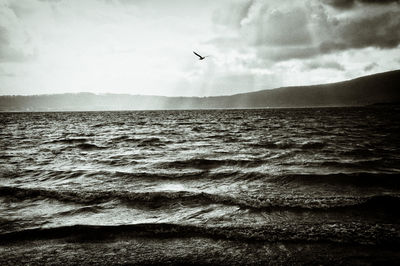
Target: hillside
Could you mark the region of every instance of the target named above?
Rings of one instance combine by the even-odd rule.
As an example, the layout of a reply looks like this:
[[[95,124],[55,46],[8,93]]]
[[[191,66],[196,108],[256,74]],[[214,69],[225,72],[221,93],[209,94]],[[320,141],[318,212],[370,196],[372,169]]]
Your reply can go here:
[[[0,111],[83,111],[106,110],[134,110],[157,109],[182,109],[237,108],[287,107],[309,107],[332,106],[351,106],[368,105],[378,103],[385,103],[400,102],[400,70],[396,70],[362,77],[347,81],[328,84],[308,86],[286,87],[228,96],[206,97],[173,97],[118,94],[104,94],[100,95],[89,93],[22,96],[0,96]]]

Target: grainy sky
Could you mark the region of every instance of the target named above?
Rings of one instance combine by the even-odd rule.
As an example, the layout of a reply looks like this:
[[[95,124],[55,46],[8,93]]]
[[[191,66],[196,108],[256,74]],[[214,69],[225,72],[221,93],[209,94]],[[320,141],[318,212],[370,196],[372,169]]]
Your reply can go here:
[[[303,85],[332,82],[400,68],[400,0],[276,0],[131,0],[0,0],[0,94],[5,95],[61,93],[70,92],[119,93],[178,96],[202,96],[231,94],[292,85]],[[213,56],[202,61],[198,61],[192,50],[201,54]]]

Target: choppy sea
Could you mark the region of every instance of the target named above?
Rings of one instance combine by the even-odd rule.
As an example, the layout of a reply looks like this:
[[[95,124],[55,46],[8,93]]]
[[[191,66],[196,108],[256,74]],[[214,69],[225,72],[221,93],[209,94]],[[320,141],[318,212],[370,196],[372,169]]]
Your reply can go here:
[[[301,246],[316,243],[328,243],[355,246],[400,246],[400,107],[372,107],[288,109],[94,112],[0,113],[0,237],[3,246],[19,239],[37,239],[78,234],[83,238],[95,235],[136,235],[158,239],[198,237],[235,243],[297,243]]]

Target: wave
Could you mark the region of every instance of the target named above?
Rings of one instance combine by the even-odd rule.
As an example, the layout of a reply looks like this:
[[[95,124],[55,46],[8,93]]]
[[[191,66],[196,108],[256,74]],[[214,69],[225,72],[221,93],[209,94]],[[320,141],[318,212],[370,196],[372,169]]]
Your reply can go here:
[[[302,143],[301,146],[302,149],[313,149],[311,150],[317,149],[321,149],[325,147],[326,145],[326,143],[325,142],[311,141],[307,141],[309,142]]]
[[[16,241],[20,241],[46,239],[58,239],[63,238],[75,242],[86,242],[101,241],[113,238],[125,238],[141,237],[164,238],[171,237],[175,238],[200,237],[206,237],[216,239],[225,239],[243,241],[284,242],[321,242],[352,243],[372,245],[381,244],[400,244],[400,238],[393,226],[384,224],[374,225],[359,223],[342,224],[338,223],[312,224],[280,224],[257,226],[214,226],[177,224],[165,223],[146,223],[139,224],[112,226],[84,225],[76,225],[42,229],[43,228],[32,229],[0,234],[0,244],[7,245],[11,242]]]
[[[249,180],[266,178],[265,174],[256,172],[246,173],[241,173],[240,171],[212,172],[205,170],[201,171],[197,170],[191,171],[168,171],[164,172],[160,171],[155,172],[137,171],[133,172],[98,170],[99,171],[89,170],[26,170],[24,171],[12,168],[9,169],[5,168],[4,170],[0,170],[0,178],[13,178],[26,175],[27,176],[32,176],[41,180],[67,180],[81,177],[92,178],[97,180],[102,179],[113,180],[111,179],[125,180],[129,182],[133,180],[146,180],[151,181],[164,180],[180,180],[184,181],[195,180],[211,180],[228,179],[235,180],[240,179]],[[108,165],[116,166],[127,165],[135,165],[140,163],[136,160],[131,159],[133,158],[115,160],[111,158],[99,160],[97,162]]]
[[[163,146],[168,143],[171,143],[167,141],[163,141],[159,138],[155,137],[152,138],[149,138],[140,140],[140,142],[136,145],[139,147],[156,146]]]
[[[369,159],[360,160],[348,161],[343,161],[337,160],[339,161],[327,160],[320,163],[316,164],[320,166],[341,168],[343,167],[350,168],[369,167],[373,167],[381,165],[381,164],[387,162],[382,158],[373,158]]]
[[[204,132],[205,130],[205,128],[200,126],[195,126],[191,128],[192,131],[197,132]]]
[[[104,123],[100,123],[98,124],[92,125],[92,127],[96,128],[105,126],[108,125]]]
[[[92,125],[93,128],[99,128],[112,125],[113,126],[124,126],[125,124],[125,122],[114,122],[110,123],[100,123]]]
[[[47,142],[45,143],[59,143],[70,144],[83,143],[89,140],[85,138],[64,138],[62,139],[58,139]]]
[[[128,172],[121,172],[117,171],[112,174],[112,177],[129,180],[135,179],[156,180],[188,180],[208,178],[211,179],[217,179],[227,177],[232,177],[236,173],[219,173],[211,174],[208,172],[182,172],[162,173],[136,172],[132,173]],[[102,172],[102,174],[109,175],[109,172]],[[98,173],[93,173],[94,176],[98,175]],[[93,174],[89,174],[89,176],[91,175]]]
[[[268,211],[287,210],[323,210],[343,208],[371,209],[394,210],[400,203],[400,197],[391,195],[378,195],[366,197],[290,197],[268,198],[258,198],[211,194],[202,192],[176,191],[140,192],[118,191],[59,191],[34,188],[0,187],[0,194],[5,197],[22,200],[49,199],[54,199],[63,202],[70,202],[78,204],[98,204],[114,200],[118,200],[123,203],[133,205],[137,204],[139,207],[170,206],[177,203],[198,204],[220,204],[244,208]]]
[[[85,207],[76,208],[71,210],[58,213],[58,215],[64,216],[68,216],[73,215],[84,213],[99,213],[103,208],[99,206],[83,206]]]
[[[380,153],[378,149],[358,148],[352,148],[352,149],[341,151],[339,151],[339,154],[342,155],[347,156],[364,157],[369,156]]]
[[[256,148],[278,149],[293,149],[312,150],[316,150],[324,148],[327,144],[325,142],[313,141],[307,141],[303,143],[297,143],[289,141],[267,141],[263,140],[258,142],[249,144],[249,146]]]
[[[130,138],[128,137],[130,136],[125,135],[121,135],[123,136],[119,136],[111,139],[108,141],[113,142],[124,141]]]
[[[91,172],[84,175],[87,177],[92,177],[97,178],[101,176],[107,177],[108,179],[114,178],[120,180],[124,180],[129,181],[137,179],[156,181],[157,180],[163,181],[167,180],[171,180],[188,181],[195,180],[212,181],[224,179],[229,179],[232,183],[236,180],[245,180],[249,181],[254,180],[265,180],[270,177],[263,173],[257,172],[253,172],[243,173],[238,170],[234,170],[219,172],[221,171],[215,172],[208,171],[211,169],[204,168],[188,172],[183,171],[171,172],[129,172],[115,171],[111,172],[107,171],[99,171]],[[136,164],[139,162],[131,161],[130,164]]]
[[[4,168],[0,170],[0,179],[9,179],[17,177],[20,173],[22,171],[16,168],[3,166]]]
[[[201,172],[168,172],[164,173],[156,172],[138,172],[134,173],[124,172],[113,172],[111,176],[116,178],[133,179],[164,180],[201,180],[207,179],[214,180],[222,179],[241,180],[251,181],[254,180],[261,180],[283,186],[295,184],[312,185],[352,186],[363,187],[380,187],[392,189],[400,189],[400,173],[382,173],[360,172],[345,173],[325,174],[291,174],[272,176],[266,173],[257,171],[245,172],[241,172],[240,169],[221,172],[221,171],[212,172],[210,170],[225,166],[248,167],[246,168],[257,167],[263,164],[263,161],[231,160],[192,159],[192,160],[165,162],[159,164],[158,166],[167,169],[171,168],[180,169],[197,169]],[[94,172],[93,175],[110,175],[110,172]]]
[[[105,159],[99,160],[96,162],[110,166],[130,166],[138,164],[138,162],[137,161],[130,158],[120,158],[116,159],[109,158]],[[90,174],[95,176],[97,174],[96,171],[94,174]]]
[[[261,142],[253,143],[249,144],[249,146],[257,148],[277,149],[284,149],[291,148],[295,147],[294,143],[285,142],[281,142],[263,141],[259,141]]]
[[[82,143],[75,146],[78,148],[84,150],[91,150],[104,149],[107,147],[99,146],[98,146],[94,144],[86,143]]]
[[[88,143],[86,142],[90,140],[86,138],[66,138],[64,139],[58,139],[47,142],[44,143],[47,144],[54,144],[59,143],[71,145],[73,146],[67,146],[63,149],[68,149],[71,147],[80,148],[78,149],[87,150],[103,149],[108,147],[97,146],[99,145]]]
[[[139,142],[140,140],[140,139],[129,137],[131,136],[125,135],[121,135],[123,136],[119,136],[111,139],[108,141],[112,143],[125,142]]]
[[[262,160],[244,160],[224,159],[218,160],[212,159],[195,158],[186,160],[181,160],[166,162],[159,163],[159,167],[164,168],[175,168],[179,169],[186,168],[193,168],[198,169],[209,170],[225,166],[242,167],[247,168],[256,167],[260,166],[266,162]]]
[[[338,185],[351,185],[361,187],[384,187],[396,189],[400,188],[400,174],[394,173],[390,174],[361,172],[356,172],[354,173],[348,173],[326,174],[302,174],[286,175],[273,177],[270,181],[283,185],[286,185],[292,183],[306,184],[311,185],[315,184]]]

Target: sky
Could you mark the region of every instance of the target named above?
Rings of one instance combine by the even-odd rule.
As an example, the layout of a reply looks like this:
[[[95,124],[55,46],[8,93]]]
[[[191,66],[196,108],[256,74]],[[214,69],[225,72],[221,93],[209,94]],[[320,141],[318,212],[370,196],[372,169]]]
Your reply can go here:
[[[73,92],[116,93],[174,96],[204,96],[227,95],[281,87],[327,83],[345,80],[400,68],[400,0],[189,0],[0,0],[0,95],[24,95],[66,93]],[[211,56],[200,61],[192,52]]]

